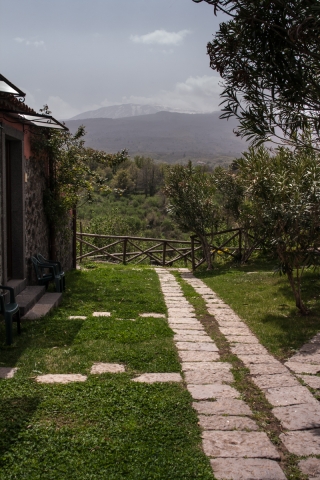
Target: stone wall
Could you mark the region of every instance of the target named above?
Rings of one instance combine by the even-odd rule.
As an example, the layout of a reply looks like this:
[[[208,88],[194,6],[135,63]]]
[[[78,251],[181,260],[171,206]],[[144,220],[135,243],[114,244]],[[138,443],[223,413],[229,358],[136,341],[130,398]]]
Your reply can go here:
[[[43,195],[46,185],[46,165],[45,160],[36,160],[31,157],[26,160],[25,170],[26,174],[25,191],[25,216],[26,224],[25,228],[26,242],[26,262],[27,278],[28,284],[36,284],[36,278],[33,266],[31,262],[30,257],[40,252],[44,257],[48,257],[48,248],[49,244],[48,239],[48,227],[43,207]]]
[[[34,159],[32,157],[26,160],[25,208],[26,228],[26,252],[27,278],[28,284],[36,284],[37,282],[33,266],[30,257],[40,252],[45,258],[49,258],[49,229],[43,206],[43,196],[46,186],[46,176],[47,166],[45,160]],[[72,220],[70,216],[69,235],[57,235],[56,244],[57,260],[60,261],[65,271],[72,269]]]
[[[2,182],[3,174],[3,154],[4,134],[2,130],[4,129],[0,128],[0,231],[3,231],[3,194],[2,190],[3,180]],[[3,250],[3,234],[0,234],[0,284],[3,284],[4,280],[3,275],[3,258],[2,254]]]

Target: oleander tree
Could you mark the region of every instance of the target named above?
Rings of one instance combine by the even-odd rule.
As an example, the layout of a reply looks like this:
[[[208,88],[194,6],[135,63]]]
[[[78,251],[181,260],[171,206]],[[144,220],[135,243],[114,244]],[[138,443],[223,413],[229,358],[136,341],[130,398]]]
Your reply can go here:
[[[263,245],[275,253],[279,262],[279,271],[287,276],[295,299],[296,306],[303,316],[307,314],[308,310],[302,299],[301,286],[302,276],[307,266],[319,264],[320,232],[320,156],[313,148],[293,150],[288,148],[279,147],[273,156],[266,148],[261,146],[256,149],[251,148],[241,159],[237,160],[238,174],[244,189],[245,197],[241,207],[241,214],[245,223],[252,229]]]
[[[192,0],[197,3],[204,1],[213,7],[215,14],[223,13],[230,18],[220,24],[219,29],[207,46],[207,50],[210,60],[210,67],[221,75],[223,88],[222,97],[222,118],[236,117],[239,121],[238,135],[247,138],[257,145],[271,139],[279,139],[279,143],[287,142],[297,146],[304,146],[304,136],[300,134],[307,130],[312,134],[312,148],[319,149],[320,121],[320,0]]]
[[[220,209],[215,197],[216,191],[216,187],[214,179],[212,175],[204,171],[202,167],[196,167],[190,162],[185,166],[179,164],[168,168],[165,175],[165,181],[164,192],[167,198],[167,210],[182,230],[188,232],[193,232],[198,236],[201,243],[208,270],[212,270],[212,258],[210,246],[210,234],[217,230],[220,222]]]

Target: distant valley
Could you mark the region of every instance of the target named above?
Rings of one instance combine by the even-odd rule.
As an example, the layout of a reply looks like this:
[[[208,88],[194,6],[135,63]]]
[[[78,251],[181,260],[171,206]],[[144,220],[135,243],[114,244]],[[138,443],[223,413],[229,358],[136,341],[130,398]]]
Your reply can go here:
[[[140,155],[149,156],[158,161],[170,163],[186,163],[189,159],[195,162],[204,162],[211,165],[228,164],[235,158],[239,157],[247,148],[247,143],[234,135],[233,130],[238,125],[234,119],[228,121],[219,119],[220,111],[209,114],[194,114],[165,111],[152,112],[141,114],[137,105],[118,105],[113,107],[103,107],[110,110],[103,114],[116,115],[116,118],[82,118],[67,120],[66,125],[73,134],[80,125],[84,125],[87,133],[85,138],[86,146],[112,153],[126,148],[131,156]],[[100,110],[84,113],[92,115]],[[123,117],[118,117],[121,113],[122,106],[122,113],[127,115]]]

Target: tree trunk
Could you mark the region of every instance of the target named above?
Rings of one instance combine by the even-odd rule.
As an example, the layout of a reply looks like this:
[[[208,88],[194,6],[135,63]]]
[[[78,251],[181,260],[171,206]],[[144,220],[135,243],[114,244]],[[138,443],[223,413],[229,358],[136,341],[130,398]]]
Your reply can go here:
[[[290,268],[288,268],[286,273],[292,290],[295,298],[296,306],[299,310],[302,315],[308,315],[309,311],[308,310],[304,304],[301,297],[300,281],[300,277],[298,277],[296,281],[294,277],[293,272]]]
[[[207,270],[209,271],[213,269],[211,252],[210,250],[210,246],[209,244],[206,236],[202,235],[199,234],[200,241],[202,246],[204,255],[207,265]]]

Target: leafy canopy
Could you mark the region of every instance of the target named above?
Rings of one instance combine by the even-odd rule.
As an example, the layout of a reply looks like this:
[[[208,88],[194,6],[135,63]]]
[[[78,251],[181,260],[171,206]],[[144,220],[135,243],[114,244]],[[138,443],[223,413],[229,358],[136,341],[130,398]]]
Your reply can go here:
[[[218,72],[222,76],[224,89],[222,95],[223,103],[222,118],[238,117],[240,125],[237,134],[252,140],[254,144],[278,137],[292,143],[304,144],[304,139],[298,134],[307,129],[312,133],[314,148],[319,141],[320,127],[320,47],[320,4],[318,0],[204,0],[214,7],[215,14],[220,11],[230,16],[230,20],[222,23],[212,42],[208,43],[207,50],[210,60],[210,67]],[[198,4],[203,0],[192,0]]]
[[[175,165],[167,170],[165,180],[164,192],[168,200],[167,210],[176,221],[181,228],[186,231],[192,231],[199,235],[205,235],[213,230],[218,220],[218,207],[215,198],[216,187],[213,176],[203,171],[202,167],[194,167],[190,161],[187,166]]]
[[[320,240],[320,159],[313,149],[294,152],[287,148],[279,148],[273,157],[265,148],[261,147],[257,150],[251,149],[237,161],[240,179],[245,189],[245,199],[241,208],[243,220],[261,240],[265,246],[274,251],[278,257],[281,271],[287,275],[296,300],[296,304],[302,313],[308,313],[302,301],[300,288],[302,271],[309,265],[318,263]]]

